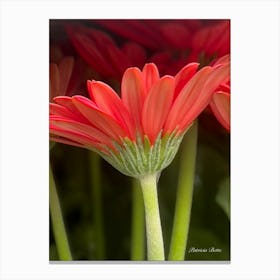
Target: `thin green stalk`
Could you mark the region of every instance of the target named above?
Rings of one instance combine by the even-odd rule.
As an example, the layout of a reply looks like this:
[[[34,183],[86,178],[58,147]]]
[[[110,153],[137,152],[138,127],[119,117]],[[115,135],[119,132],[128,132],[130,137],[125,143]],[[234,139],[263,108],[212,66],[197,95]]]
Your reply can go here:
[[[49,194],[50,210],[52,225],[53,232],[55,240],[58,253],[59,259],[64,261],[68,261],[72,260],[72,257],[70,249],[66,232],[61,209],[59,200],[53,175],[52,170],[50,165],[49,172],[49,187],[50,185]]]
[[[132,226],[131,249],[131,260],[137,261],[142,260],[144,260],[145,256],[145,223],[144,206],[143,197],[141,189],[141,187],[138,180],[134,179],[133,178],[132,201]]]
[[[169,255],[168,260],[184,260],[188,236],[189,226],[190,222],[192,201],[196,158],[198,125],[197,120],[188,131],[182,144],[182,149],[180,167],[176,203],[175,210],[175,214],[173,223],[173,227]]]
[[[92,205],[93,215],[95,227],[95,238],[96,258],[99,260],[105,260],[105,251],[104,228],[103,216],[102,205],[102,196],[101,179],[100,160],[100,156],[95,153],[90,152],[90,172],[91,176],[92,196]]]
[[[158,202],[157,189],[157,174],[150,174],[152,175],[147,175],[139,179],[141,186],[143,194],[144,204],[145,208],[146,226],[147,243],[148,255],[148,260],[165,260],[164,253],[164,247],[162,233],[160,217]]]

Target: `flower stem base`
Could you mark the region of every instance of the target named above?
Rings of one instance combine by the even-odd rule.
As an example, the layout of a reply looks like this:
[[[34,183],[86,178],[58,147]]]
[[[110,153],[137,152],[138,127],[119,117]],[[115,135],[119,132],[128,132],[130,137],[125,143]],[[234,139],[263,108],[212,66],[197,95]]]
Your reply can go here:
[[[145,208],[146,226],[147,241],[148,255],[148,260],[165,260],[164,253],[164,247],[162,233],[160,217],[158,202],[157,189],[157,174],[147,175],[139,179],[141,186],[143,194],[144,204]]]

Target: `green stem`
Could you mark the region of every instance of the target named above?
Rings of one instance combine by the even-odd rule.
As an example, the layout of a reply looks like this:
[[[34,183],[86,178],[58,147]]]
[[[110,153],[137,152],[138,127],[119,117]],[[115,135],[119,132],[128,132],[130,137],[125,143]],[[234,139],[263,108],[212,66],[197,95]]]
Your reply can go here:
[[[159,210],[157,192],[157,174],[150,174],[152,175],[147,175],[139,179],[141,186],[143,194],[144,204],[145,208],[146,226],[147,241],[148,255],[148,260],[164,260],[164,248]]]
[[[191,212],[193,189],[195,170],[196,155],[197,145],[197,137],[198,125],[197,120],[188,131],[182,144],[182,148],[180,168],[176,202],[171,242],[168,260],[184,260],[186,247],[187,243]]]
[[[133,178],[132,200],[132,227],[131,250],[131,259],[136,261],[140,260],[144,260],[145,256],[145,225],[144,206],[143,197],[141,189],[141,187],[138,180],[134,179]]]
[[[105,251],[104,228],[103,218],[102,203],[102,196],[101,179],[100,160],[100,156],[95,153],[90,152],[90,171],[91,177],[92,195],[92,199],[93,215],[95,227],[95,238],[96,258],[99,260],[105,260]]]
[[[63,219],[62,213],[58,196],[54,179],[51,167],[50,165],[49,172],[49,187],[50,185],[49,193],[50,211],[53,231],[57,249],[58,253],[59,259],[64,261],[68,261],[72,260],[72,257],[65,228],[64,224]]]

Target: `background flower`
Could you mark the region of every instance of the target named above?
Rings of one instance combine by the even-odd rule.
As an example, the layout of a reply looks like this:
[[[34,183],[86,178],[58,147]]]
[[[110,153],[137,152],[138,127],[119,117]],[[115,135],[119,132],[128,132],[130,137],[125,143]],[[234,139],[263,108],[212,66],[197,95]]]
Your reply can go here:
[[[221,85],[216,89],[214,94],[210,103],[210,106],[213,112],[217,119],[223,126],[227,131],[230,131],[230,81],[228,81],[228,82]],[[229,56],[224,56],[217,60],[214,64],[224,63],[228,63],[229,61]]]

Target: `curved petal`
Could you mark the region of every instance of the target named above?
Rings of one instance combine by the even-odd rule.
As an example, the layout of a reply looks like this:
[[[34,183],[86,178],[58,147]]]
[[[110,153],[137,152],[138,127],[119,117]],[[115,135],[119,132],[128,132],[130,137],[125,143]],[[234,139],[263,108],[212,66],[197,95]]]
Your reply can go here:
[[[86,62],[103,75],[114,76],[114,72],[113,72],[109,63],[104,56],[102,51],[95,42],[91,35],[88,34],[88,29],[84,27],[80,26],[76,26],[68,24],[65,27],[71,41],[74,47],[79,54]]]
[[[58,66],[54,63],[50,63],[50,79],[49,83],[50,99],[51,100],[56,96],[60,95],[59,91],[60,89],[60,76]]]
[[[73,141],[78,143],[84,147],[87,148],[94,147],[92,148],[103,149],[104,147],[104,145],[93,140],[85,135],[78,133],[74,130],[70,130],[64,129],[57,127],[54,125],[50,125],[50,129],[49,127],[50,134],[57,136],[62,137],[70,141]]]
[[[183,120],[184,119],[189,116],[188,112],[193,105],[193,104],[200,96],[202,90],[209,76],[212,71],[211,67],[208,66],[203,68],[192,77],[191,79],[180,92],[173,104],[169,114],[164,128],[164,132],[172,132],[175,128],[180,127]]]
[[[75,120],[80,121],[80,120],[79,116],[70,111],[69,109],[65,107],[58,104],[52,103],[50,103],[49,106],[49,114],[51,115],[55,115],[59,116],[64,117]]]
[[[60,95],[65,95],[67,91],[68,86],[72,73],[74,66],[74,58],[72,57],[66,57],[62,59],[58,66],[60,75]]]
[[[88,81],[87,83],[89,91],[90,96],[100,110],[114,118],[117,122],[121,123],[122,127],[126,128],[126,131],[130,138],[134,138],[135,134],[135,129],[132,118],[128,111],[122,102],[120,98],[114,90],[106,84],[102,82],[92,81]]]
[[[112,143],[112,139],[105,134],[99,130],[91,126],[75,121],[66,118],[55,116],[50,116],[50,124],[55,126],[59,128],[71,131],[75,131],[82,134],[86,136],[94,141],[100,142],[110,147],[113,147]]]
[[[225,83],[220,85],[219,86],[215,91],[219,92],[217,91],[225,92],[229,94],[230,94],[230,85],[227,83],[226,85]]]
[[[206,82],[205,82],[198,99],[193,103],[191,107],[188,108],[188,112],[184,118],[181,122],[180,127],[183,130],[187,128],[191,123],[207,106],[210,102],[213,95],[215,91],[220,85],[225,83],[229,81],[230,75],[229,71],[230,65],[228,64],[224,64],[213,68],[213,70],[210,74]]]
[[[200,52],[204,51],[204,52],[208,57],[216,53],[219,56],[229,53],[230,44],[229,27],[230,21],[226,20],[220,22],[214,25],[207,26],[197,31],[192,40],[192,49]]]
[[[111,65],[112,68],[115,69],[115,74],[118,79],[120,79],[126,69],[130,66],[127,56],[119,49],[114,45],[110,46],[106,46],[107,58],[110,61]]]
[[[50,135],[50,136],[49,140],[52,141],[59,143],[65,144],[78,147],[83,147],[81,148],[85,147],[81,144],[77,142],[73,141],[70,140],[63,137],[58,136],[54,135]]]
[[[199,65],[199,63],[190,63],[184,67],[179,71],[175,77],[175,87],[174,100],[175,100],[181,91],[188,82],[195,74]]]
[[[159,72],[157,66],[153,63],[147,63],[149,64],[145,64],[145,65],[142,72],[144,83],[146,87],[146,94],[148,94],[152,86],[160,79]]]
[[[131,24],[132,21],[128,22],[130,23],[129,25],[127,20],[121,20],[123,21],[117,20],[98,20],[98,23],[104,26],[115,33],[116,33],[124,37],[136,42],[145,47],[147,47],[153,49],[157,49],[157,42],[153,40],[150,39],[151,37],[146,34],[143,34],[143,33],[142,29],[141,32],[137,29],[135,27],[135,23],[133,27]],[[141,25],[143,25],[143,22],[139,21],[138,24],[136,21],[136,24]],[[148,25],[146,29],[149,29]],[[153,36],[154,38],[153,33],[152,38],[154,39]]]
[[[185,49],[190,47],[191,39],[190,41],[191,36],[190,31],[180,24],[171,22],[166,22],[168,23],[163,24],[160,28],[161,33],[166,41],[167,41],[168,46],[171,46],[172,48]]]
[[[170,76],[165,76],[151,88],[150,92],[146,99],[143,107],[142,116],[142,124],[144,133],[149,137],[151,143],[153,144],[155,140],[162,128],[170,109],[172,103],[174,91],[174,78]]]
[[[89,122],[78,110],[75,106],[72,101],[72,98],[68,96],[58,96],[54,98],[55,103],[64,107],[70,111],[76,116],[78,117],[80,121],[86,124],[89,124]]]
[[[223,125],[225,129],[230,130],[230,94],[225,92],[218,92],[213,95],[212,100],[210,103],[210,106],[215,116],[219,122]]]
[[[213,63],[214,66],[221,64],[226,64],[230,62],[230,55],[228,55],[230,54],[226,55],[217,59],[218,60],[214,61],[214,65]]]
[[[143,79],[142,74],[138,68],[134,67],[132,68],[128,68],[125,72],[122,79],[121,89],[122,99],[124,104],[132,117],[135,126],[138,131],[142,132],[141,121],[141,114],[144,101],[146,93],[145,92],[145,88]]]
[[[74,96],[72,97],[73,103],[83,116],[89,120],[89,122],[93,124],[94,126],[107,135],[113,138],[114,140],[119,142],[120,138],[123,138],[128,136],[125,131],[112,117],[105,113],[99,110],[93,102],[86,98],[82,96]]]
[[[138,44],[134,42],[129,42],[131,41],[124,43],[121,50],[128,58],[131,65],[129,66],[134,66],[143,67],[144,64],[147,59],[146,53],[144,48]]]

